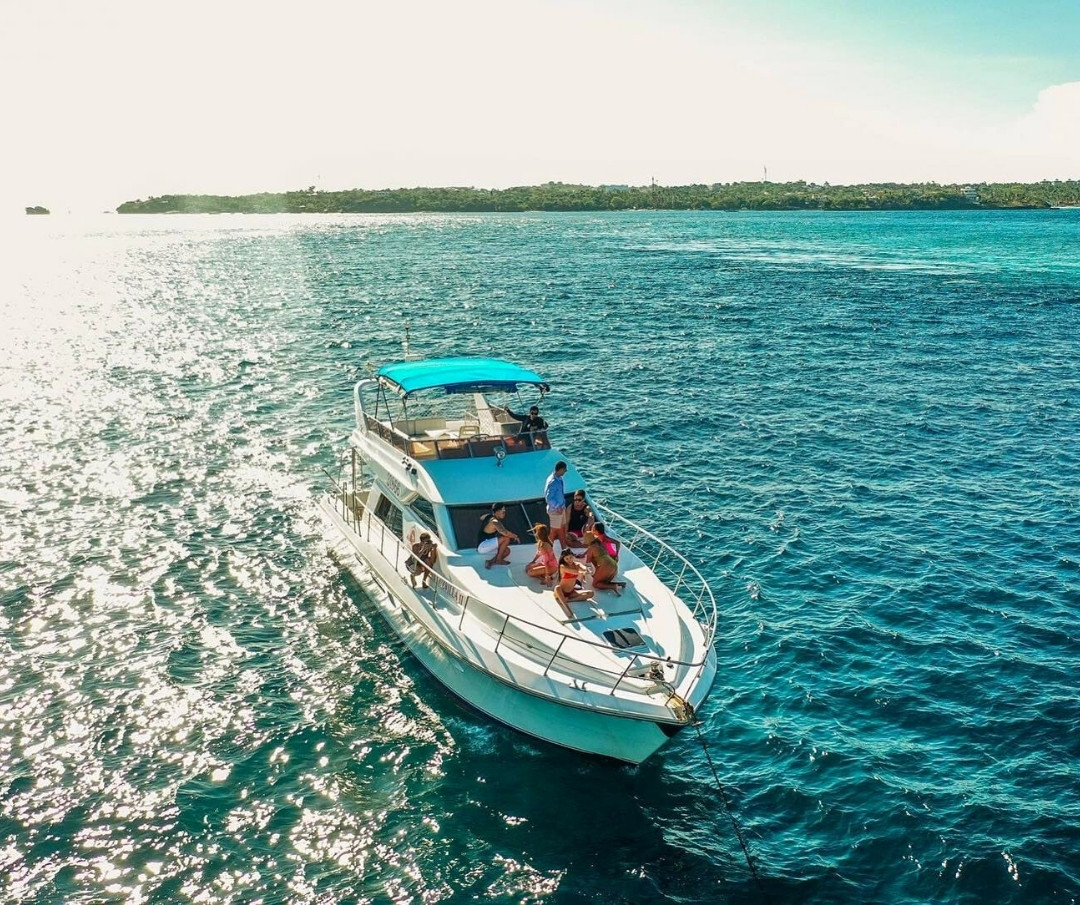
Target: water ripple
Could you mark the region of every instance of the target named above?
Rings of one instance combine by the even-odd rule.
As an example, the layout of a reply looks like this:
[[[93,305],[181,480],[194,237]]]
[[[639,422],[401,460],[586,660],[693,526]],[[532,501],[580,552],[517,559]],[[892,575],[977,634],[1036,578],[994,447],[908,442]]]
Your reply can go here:
[[[320,467],[333,469],[351,418],[349,387],[370,365],[398,356],[406,319],[421,353],[500,354],[544,370],[556,386],[546,410],[564,448],[610,503],[688,549],[721,595],[720,676],[700,727],[752,849],[764,891],[773,901],[1075,901],[1080,894],[1076,844],[1080,714],[1075,692],[1080,604],[1080,382],[1074,369],[1080,274],[1062,250],[1074,221],[1031,213],[900,215],[729,215],[685,214],[34,219],[6,236],[11,263],[2,276],[0,543],[0,896],[8,901],[399,902],[760,901],[695,735],[685,732],[655,761],[628,771],[534,744],[464,709],[428,677],[325,554],[313,503]]]

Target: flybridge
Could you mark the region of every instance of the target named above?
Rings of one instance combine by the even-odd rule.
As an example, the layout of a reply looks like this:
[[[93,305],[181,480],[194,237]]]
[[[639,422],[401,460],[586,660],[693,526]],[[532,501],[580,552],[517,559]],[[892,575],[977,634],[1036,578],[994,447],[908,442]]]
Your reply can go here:
[[[551,448],[546,430],[527,431],[511,409],[525,410],[520,390],[528,390],[542,398],[550,388],[537,372],[494,358],[454,357],[396,362],[380,368],[374,376],[357,384],[355,395],[358,429],[376,435],[416,460],[500,457]]]

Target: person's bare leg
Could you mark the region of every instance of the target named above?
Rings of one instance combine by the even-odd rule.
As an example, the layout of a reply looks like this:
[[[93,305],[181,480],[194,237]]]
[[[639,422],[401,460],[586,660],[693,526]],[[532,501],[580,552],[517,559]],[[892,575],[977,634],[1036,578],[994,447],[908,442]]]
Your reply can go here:
[[[573,619],[574,615],[571,609],[563,591],[560,586],[556,586],[554,590],[554,596],[568,619]]]

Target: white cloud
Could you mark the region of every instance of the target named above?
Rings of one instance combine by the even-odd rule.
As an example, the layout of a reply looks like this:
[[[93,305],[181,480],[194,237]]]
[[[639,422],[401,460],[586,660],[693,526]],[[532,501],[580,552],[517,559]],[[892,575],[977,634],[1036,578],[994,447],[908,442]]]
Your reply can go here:
[[[1070,162],[1075,177],[1080,177],[1080,82],[1070,82],[1049,87],[1040,92],[1032,111],[1009,126],[1007,132],[1013,149],[1019,153],[1044,155],[1049,159],[1061,159]]]

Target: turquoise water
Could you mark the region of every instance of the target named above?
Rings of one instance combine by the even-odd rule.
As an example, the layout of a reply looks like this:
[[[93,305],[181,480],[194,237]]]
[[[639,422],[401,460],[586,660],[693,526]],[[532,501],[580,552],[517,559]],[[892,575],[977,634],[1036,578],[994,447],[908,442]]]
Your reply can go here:
[[[464,216],[25,218],[2,226],[7,258],[0,274],[0,508],[0,899],[6,902],[1065,903],[1080,899],[1080,457],[1080,211],[995,213],[498,215]],[[351,421],[350,385],[369,367],[398,357],[406,319],[421,354],[498,354],[544,372],[554,387],[544,415],[599,497],[691,554],[721,601],[720,673],[699,727],[754,860],[750,873],[696,733],[689,729],[640,769],[601,763],[532,742],[463,708],[426,675],[325,553],[313,504],[323,467],[334,471]]]

